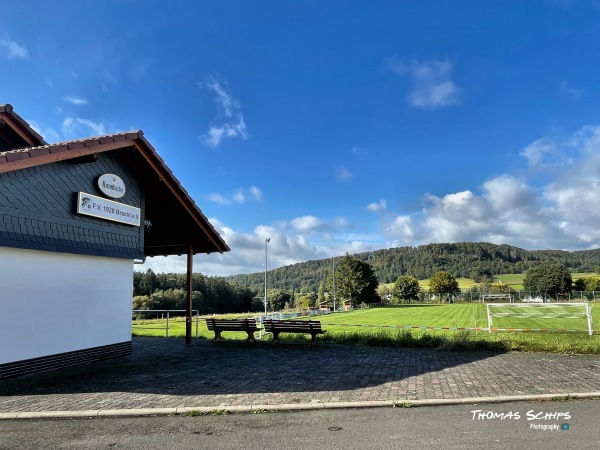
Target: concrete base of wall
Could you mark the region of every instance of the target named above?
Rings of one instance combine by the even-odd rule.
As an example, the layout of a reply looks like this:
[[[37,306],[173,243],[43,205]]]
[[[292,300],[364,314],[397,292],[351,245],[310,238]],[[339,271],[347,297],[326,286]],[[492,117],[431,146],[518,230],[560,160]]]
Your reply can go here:
[[[132,354],[132,341],[119,343],[87,349],[52,355],[20,361],[13,362],[0,365],[0,380],[65,368],[128,355]]]

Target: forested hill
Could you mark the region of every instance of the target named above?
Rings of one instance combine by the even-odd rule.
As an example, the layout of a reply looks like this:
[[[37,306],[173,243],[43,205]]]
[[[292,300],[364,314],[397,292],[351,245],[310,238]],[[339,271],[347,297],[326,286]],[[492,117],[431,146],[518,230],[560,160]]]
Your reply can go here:
[[[574,272],[594,272],[600,265],[600,249],[573,252],[554,250],[545,250],[529,251],[507,245],[499,245],[487,243],[464,243],[431,244],[417,247],[401,247],[352,255],[371,264],[380,283],[394,282],[399,275],[412,275],[419,279],[427,279],[439,271],[447,271],[455,277],[473,278],[510,273],[523,273],[534,263],[540,261],[554,261],[563,263]],[[325,280],[332,271],[332,259],[310,261],[282,267],[268,272],[268,287],[292,291],[317,292],[320,282]],[[264,288],[264,272],[245,275],[237,275],[226,277],[227,281],[247,287],[257,292]]]

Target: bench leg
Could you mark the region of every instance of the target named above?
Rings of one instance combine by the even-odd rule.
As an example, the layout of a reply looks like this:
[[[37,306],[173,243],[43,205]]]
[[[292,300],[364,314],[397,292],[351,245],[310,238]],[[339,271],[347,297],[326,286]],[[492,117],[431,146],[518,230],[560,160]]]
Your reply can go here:
[[[278,344],[280,343],[279,336],[280,332],[278,331],[273,331],[273,336],[272,343],[273,345]]]
[[[217,341],[218,340],[222,340],[221,331],[215,330],[215,336],[213,340],[213,343]]]
[[[256,342],[255,336],[254,335],[254,331],[249,331],[247,330],[246,332],[248,336],[246,340],[246,343],[252,341],[252,342]]]
[[[316,339],[317,335],[316,333],[310,333],[311,335],[311,341],[309,342],[309,346],[312,346],[314,344],[316,346],[318,346],[318,343]]]

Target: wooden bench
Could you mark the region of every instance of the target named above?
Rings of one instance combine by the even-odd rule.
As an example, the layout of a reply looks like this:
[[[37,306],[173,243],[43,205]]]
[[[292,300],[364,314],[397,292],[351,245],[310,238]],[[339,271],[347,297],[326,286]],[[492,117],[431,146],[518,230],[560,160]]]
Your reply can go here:
[[[214,331],[215,335],[213,342],[223,339],[221,335],[222,331],[235,331],[246,332],[248,336],[246,342],[252,341],[255,342],[254,332],[261,330],[257,326],[255,319],[225,319],[205,318],[207,326],[209,331]]]
[[[277,320],[266,320],[264,323],[265,327],[265,331],[273,333],[273,344],[279,343],[280,341],[279,337],[280,333],[296,333],[311,334],[311,340],[309,345],[317,344],[316,339],[317,335],[327,333],[322,329],[321,322],[317,321],[299,321]]]

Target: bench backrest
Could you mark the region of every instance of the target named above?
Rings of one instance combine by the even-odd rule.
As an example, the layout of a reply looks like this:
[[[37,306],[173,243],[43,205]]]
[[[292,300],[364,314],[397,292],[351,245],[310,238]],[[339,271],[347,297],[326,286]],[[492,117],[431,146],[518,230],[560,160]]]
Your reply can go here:
[[[223,319],[205,318],[208,330],[213,331],[216,329],[220,329],[231,328],[243,330],[250,328],[256,328],[256,319]]]
[[[317,321],[298,321],[276,320],[268,320],[264,322],[266,332],[267,331],[271,331],[274,329],[281,330],[290,329],[297,330],[318,331],[322,331],[321,322]]]

